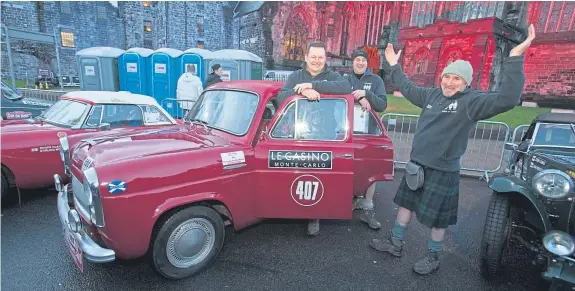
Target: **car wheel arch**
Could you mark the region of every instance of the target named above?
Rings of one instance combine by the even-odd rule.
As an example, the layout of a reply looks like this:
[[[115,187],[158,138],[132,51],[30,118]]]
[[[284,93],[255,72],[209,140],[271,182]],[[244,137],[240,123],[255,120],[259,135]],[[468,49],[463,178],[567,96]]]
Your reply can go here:
[[[511,203],[515,205],[519,204],[523,207],[528,207],[537,213],[540,219],[541,227],[543,227],[543,231],[546,232],[552,229],[551,223],[548,217],[546,216],[545,207],[541,201],[534,196],[525,193],[520,191],[511,191],[501,192],[494,190],[493,194],[498,194],[507,195],[509,198]]]
[[[228,222],[233,224],[233,218],[231,213],[229,209],[222,201],[215,199],[207,199],[209,200],[204,200],[181,204],[177,205],[173,205],[173,207],[165,209],[155,220],[153,228],[153,232],[150,238],[153,240],[162,224],[170,217],[176,213],[186,208],[194,206],[205,206],[213,209],[222,216],[223,221],[227,226]]]
[[[16,180],[16,178],[14,174],[10,169],[10,168],[3,163],[1,165],[1,172],[6,178],[8,180],[9,186],[12,186],[17,187]]]

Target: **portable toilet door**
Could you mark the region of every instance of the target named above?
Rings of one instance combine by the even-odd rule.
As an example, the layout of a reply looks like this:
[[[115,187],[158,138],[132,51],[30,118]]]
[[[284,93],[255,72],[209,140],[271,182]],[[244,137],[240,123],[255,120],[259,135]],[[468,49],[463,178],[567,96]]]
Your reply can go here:
[[[231,80],[248,80],[252,79],[252,68],[251,64],[255,61],[262,60],[258,57],[256,55],[244,50],[228,49],[222,49],[214,52],[216,60],[212,61],[215,63],[220,63],[223,68],[222,70],[225,71],[229,67]],[[224,80],[223,76],[225,72],[221,75]],[[224,64],[228,65],[227,68]],[[234,68],[236,68],[234,73]]]
[[[180,69],[180,75],[186,72],[187,65],[194,65],[196,68],[196,74],[202,81],[203,86],[205,87],[206,78],[209,73],[209,68],[208,61],[213,59],[213,54],[211,51],[199,48],[191,48],[184,51],[181,57]]]
[[[156,99],[160,105],[167,98],[176,98],[176,89],[179,76],[178,60],[182,54],[182,51],[169,48],[162,48],[155,51],[151,56],[151,96]]]
[[[94,47],[81,50],[76,53],[77,62],[80,68],[80,89],[87,91],[119,91],[118,57],[124,53],[125,51],[121,49],[110,47]]]
[[[120,56],[119,61],[120,85],[120,91],[128,91],[135,94],[150,95],[147,88],[148,80],[149,57],[155,51],[145,48],[130,48],[125,53]]]

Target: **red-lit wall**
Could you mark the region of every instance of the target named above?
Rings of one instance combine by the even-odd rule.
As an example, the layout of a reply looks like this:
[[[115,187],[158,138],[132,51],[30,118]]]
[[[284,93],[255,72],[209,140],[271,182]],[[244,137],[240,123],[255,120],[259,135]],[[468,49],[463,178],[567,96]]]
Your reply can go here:
[[[413,27],[401,29],[399,37],[399,49],[403,49],[403,66],[405,73],[419,85],[432,86],[438,86],[442,71],[450,60],[462,59],[471,62],[473,69],[473,80],[471,85],[476,89],[479,83],[479,89],[488,91],[490,83],[490,74],[493,63],[493,57],[496,50],[492,34],[494,22],[493,18],[471,20],[464,24],[445,21],[438,21],[434,24],[423,28]],[[415,75],[415,68],[418,57],[424,49],[429,50],[429,57],[425,74]]]
[[[575,42],[570,43],[550,43],[534,44],[528,49],[525,60],[526,84],[523,93],[529,98],[537,101],[545,98],[542,96],[564,96],[571,100],[572,108],[575,108]]]

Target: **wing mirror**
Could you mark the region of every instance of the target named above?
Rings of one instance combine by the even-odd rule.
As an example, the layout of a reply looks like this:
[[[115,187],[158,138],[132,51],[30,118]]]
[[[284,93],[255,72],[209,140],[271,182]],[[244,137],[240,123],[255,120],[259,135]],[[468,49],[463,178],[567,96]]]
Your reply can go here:
[[[504,147],[506,151],[507,150],[516,151],[518,149],[518,145],[514,143],[510,142],[506,142]]]
[[[98,126],[99,130],[104,131],[110,130],[111,128],[110,124],[108,123],[102,123]]]

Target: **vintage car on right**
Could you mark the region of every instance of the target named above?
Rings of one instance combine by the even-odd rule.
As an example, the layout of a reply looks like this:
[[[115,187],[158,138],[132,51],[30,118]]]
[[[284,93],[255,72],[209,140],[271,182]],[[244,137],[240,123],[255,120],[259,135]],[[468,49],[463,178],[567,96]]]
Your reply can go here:
[[[534,253],[534,262],[541,268],[543,278],[550,281],[552,290],[557,290],[562,285],[575,287],[575,242],[573,236],[575,232],[574,190],[575,170],[575,114],[561,113],[546,113],[536,117],[525,132],[518,145],[512,141],[507,143],[505,148],[510,151],[509,164],[504,174],[497,174],[489,183],[489,187],[493,190],[485,222],[481,246],[481,271],[487,278],[492,278],[499,274],[504,256],[516,246],[522,246]]]

